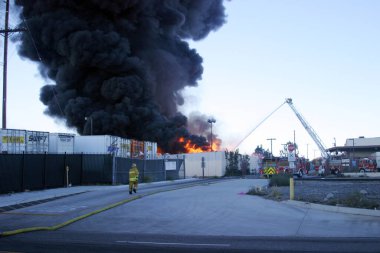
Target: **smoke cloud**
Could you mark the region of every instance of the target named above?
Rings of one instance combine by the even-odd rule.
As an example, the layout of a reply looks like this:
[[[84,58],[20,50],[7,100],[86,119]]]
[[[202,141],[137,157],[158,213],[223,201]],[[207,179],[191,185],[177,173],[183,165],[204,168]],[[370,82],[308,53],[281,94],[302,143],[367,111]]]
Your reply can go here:
[[[46,85],[41,89],[40,100],[47,106],[46,113],[51,116],[65,119],[67,126],[76,128],[79,134],[89,134],[90,124],[85,118],[92,118],[94,134],[110,134],[132,139],[155,141],[164,151],[173,153],[185,151],[177,140],[180,136],[190,139],[195,139],[207,145],[206,138],[190,135],[187,118],[178,112],[177,107],[185,102],[180,92],[187,86],[197,86],[203,72],[202,59],[195,50],[190,48],[186,40],[201,40],[211,32],[217,30],[225,21],[225,14],[222,0],[79,0],[15,0],[16,5],[22,7],[20,17],[27,22],[19,24],[27,27],[29,31],[20,35],[19,55],[40,63],[40,73],[56,83],[51,85]]]
[[[212,133],[211,124],[207,121],[212,118],[198,112],[193,112],[189,115],[188,122],[188,130],[192,133],[196,135],[203,136],[207,135],[207,141],[211,143],[212,142],[214,147],[213,148],[214,151],[220,149],[220,144],[221,146],[222,141],[215,133],[215,131],[213,132]],[[209,148],[205,150],[209,150]]]

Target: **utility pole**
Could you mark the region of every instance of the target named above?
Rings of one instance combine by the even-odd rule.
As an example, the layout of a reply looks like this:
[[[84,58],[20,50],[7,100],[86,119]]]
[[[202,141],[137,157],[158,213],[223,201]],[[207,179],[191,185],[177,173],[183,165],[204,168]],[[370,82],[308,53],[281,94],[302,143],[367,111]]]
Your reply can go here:
[[[272,147],[272,141],[277,139],[273,138],[269,138],[266,140],[269,140],[271,144],[271,160],[273,158]]]
[[[5,19],[5,28],[0,30],[0,34],[4,34],[4,52],[3,57],[4,55],[3,66],[3,91],[2,112],[2,128],[6,129],[6,122],[7,116],[6,118],[7,106],[7,63],[8,45],[8,41],[9,33],[26,31],[26,29],[22,28],[13,29],[9,29],[9,4],[10,6],[9,0],[6,0]]]
[[[217,122],[216,121],[214,118],[210,118],[209,120],[208,118],[208,123],[210,123],[211,127],[211,138],[210,149],[212,153],[213,151],[213,139],[212,128],[212,124]]]

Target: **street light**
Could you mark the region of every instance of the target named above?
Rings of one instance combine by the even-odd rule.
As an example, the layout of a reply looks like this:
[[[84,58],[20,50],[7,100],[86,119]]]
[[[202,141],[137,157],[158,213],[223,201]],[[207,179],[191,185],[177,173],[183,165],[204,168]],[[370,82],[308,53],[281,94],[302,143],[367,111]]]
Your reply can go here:
[[[87,121],[90,120],[90,135],[93,135],[93,121],[92,117],[85,117],[86,122]]]
[[[211,127],[211,152],[213,152],[213,139],[212,128],[212,124],[216,122],[217,121],[213,118],[209,118],[211,119],[208,119],[208,123],[210,123]]]
[[[271,143],[271,160],[273,158],[272,147],[272,141],[277,139],[273,138],[268,138],[267,141],[268,139]]]

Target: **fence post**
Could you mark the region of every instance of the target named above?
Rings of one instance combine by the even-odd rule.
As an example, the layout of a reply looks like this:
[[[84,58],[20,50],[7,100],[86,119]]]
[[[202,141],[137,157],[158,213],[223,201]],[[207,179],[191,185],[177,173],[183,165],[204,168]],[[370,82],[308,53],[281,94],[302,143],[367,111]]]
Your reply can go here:
[[[70,166],[66,165],[66,185],[67,189],[69,186],[69,167]]]
[[[165,162],[163,162],[164,176],[164,180],[162,181],[166,181],[166,169],[165,164],[166,166],[166,160],[162,160]]]
[[[83,151],[81,154],[81,167],[80,174],[81,172],[80,177],[80,185],[83,185],[84,169],[83,166],[84,168],[83,155]]]
[[[115,185],[116,183],[116,174],[115,176],[116,172],[116,157],[114,152],[111,153],[112,157],[112,185]]]
[[[47,175],[46,170],[47,164],[46,166],[47,160],[47,152],[44,152],[44,158],[43,173],[43,188],[46,189],[46,173]]]
[[[184,174],[184,178],[182,179],[186,179],[186,172],[185,159],[185,155],[183,155],[183,160]]]
[[[20,181],[21,185],[20,185],[21,187],[21,191],[24,191],[25,189],[24,181],[25,165],[25,152],[23,152],[22,159],[23,163],[22,161],[21,176],[21,183]]]

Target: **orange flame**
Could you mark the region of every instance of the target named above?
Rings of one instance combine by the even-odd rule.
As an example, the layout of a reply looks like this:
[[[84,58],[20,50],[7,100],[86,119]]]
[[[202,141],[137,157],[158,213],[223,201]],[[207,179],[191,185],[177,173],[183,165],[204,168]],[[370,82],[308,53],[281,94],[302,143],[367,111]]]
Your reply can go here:
[[[198,153],[215,151],[219,151],[220,149],[221,144],[221,140],[216,138],[217,139],[213,140],[212,148],[211,150],[210,146],[204,146],[200,147],[190,141],[192,140],[187,140],[183,137],[180,137],[178,140],[179,143],[183,144],[186,153]],[[158,147],[157,148],[157,153],[162,154],[164,154],[165,153],[162,148]]]
[[[189,140],[185,141],[185,140],[182,136],[179,140],[180,143],[185,143],[184,147],[185,147],[187,153],[200,153],[206,151],[204,150],[200,147],[196,147],[196,145],[190,142],[192,141]]]
[[[182,136],[178,141],[178,142],[186,144],[184,145],[184,149],[185,147],[187,153],[200,153],[205,152],[218,151],[220,147],[221,142],[218,139],[214,141],[213,140],[212,150],[210,146],[208,146],[200,147],[193,143],[189,140],[186,141]]]
[[[164,154],[164,151],[159,147],[157,147],[157,153],[160,154]]]

